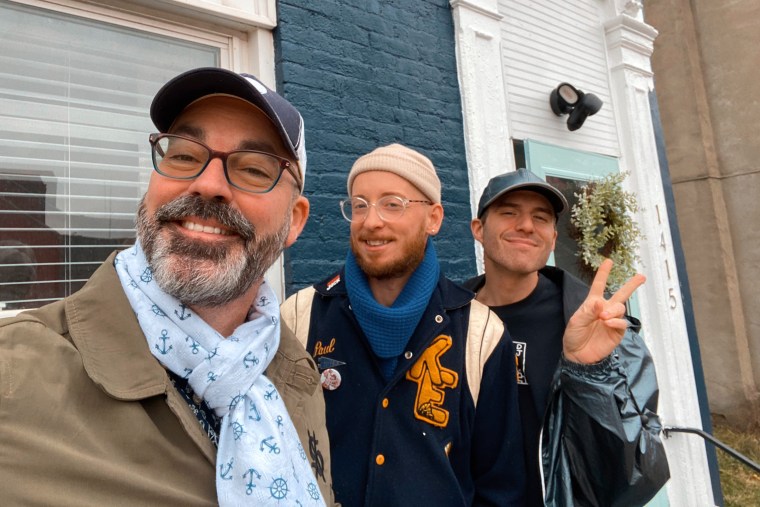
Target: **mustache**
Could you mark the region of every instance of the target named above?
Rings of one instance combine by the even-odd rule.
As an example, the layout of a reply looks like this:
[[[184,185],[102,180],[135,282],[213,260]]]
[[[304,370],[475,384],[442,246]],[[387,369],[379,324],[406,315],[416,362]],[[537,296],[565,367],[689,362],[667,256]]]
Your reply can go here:
[[[159,207],[155,213],[155,220],[159,223],[164,223],[180,221],[190,216],[196,216],[202,219],[212,219],[218,222],[226,228],[238,235],[244,240],[249,240],[255,237],[255,227],[237,210],[226,204],[216,201],[206,200],[196,195],[185,195]]]

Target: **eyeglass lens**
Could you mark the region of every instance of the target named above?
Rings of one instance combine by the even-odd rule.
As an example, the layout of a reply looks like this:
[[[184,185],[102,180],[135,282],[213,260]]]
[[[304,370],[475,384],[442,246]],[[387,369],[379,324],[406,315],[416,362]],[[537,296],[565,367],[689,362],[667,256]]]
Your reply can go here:
[[[169,135],[163,135],[153,145],[154,166],[159,173],[165,176],[181,179],[192,179],[200,175],[210,161],[211,153],[205,145],[186,138]],[[265,192],[269,190],[278,182],[282,169],[282,164],[281,160],[267,154],[258,152],[241,150],[217,155],[221,155],[225,165],[227,177],[231,184],[241,189],[256,192]]]
[[[386,196],[371,204],[362,198],[356,197],[341,202],[341,206],[344,217],[349,221],[360,221],[365,219],[369,212],[370,206],[374,206],[380,218],[385,221],[393,221],[399,219],[403,214],[407,206],[406,202],[403,198],[396,196]]]

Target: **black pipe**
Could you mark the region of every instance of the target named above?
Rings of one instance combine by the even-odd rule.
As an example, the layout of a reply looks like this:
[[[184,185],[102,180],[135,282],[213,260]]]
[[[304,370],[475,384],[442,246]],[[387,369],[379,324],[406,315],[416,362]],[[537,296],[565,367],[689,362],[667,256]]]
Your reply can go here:
[[[708,433],[698,428],[676,427],[664,427],[663,432],[666,437],[668,437],[670,432],[679,432],[696,434],[707,440],[741,462],[753,469],[756,473],[760,473],[760,465],[759,465],[737,451],[723,443]]]

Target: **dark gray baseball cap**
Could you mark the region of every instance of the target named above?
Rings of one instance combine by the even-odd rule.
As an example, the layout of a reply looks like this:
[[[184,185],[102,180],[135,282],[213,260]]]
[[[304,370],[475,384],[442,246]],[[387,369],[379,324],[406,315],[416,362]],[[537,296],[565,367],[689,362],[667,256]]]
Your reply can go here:
[[[509,172],[492,178],[487,185],[480,199],[477,212],[477,218],[481,218],[487,207],[493,203],[496,199],[509,192],[517,190],[525,190],[534,191],[546,197],[549,201],[554,209],[556,215],[558,215],[568,207],[567,200],[560,191],[525,168],[521,168],[516,171]]]

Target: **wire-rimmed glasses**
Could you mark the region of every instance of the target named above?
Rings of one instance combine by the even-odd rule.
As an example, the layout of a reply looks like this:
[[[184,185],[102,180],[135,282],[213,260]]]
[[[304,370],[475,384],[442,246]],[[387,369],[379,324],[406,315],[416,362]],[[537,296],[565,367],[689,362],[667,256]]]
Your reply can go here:
[[[402,217],[407,207],[412,203],[419,203],[432,205],[432,202],[427,200],[412,200],[393,195],[389,195],[381,198],[374,203],[370,203],[366,200],[360,197],[355,197],[340,201],[340,205],[342,213],[345,219],[350,222],[360,222],[365,220],[369,212],[370,207],[374,206],[377,213],[380,219],[386,222],[390,222],[395,221]]]
[[[219,158],[222,162],[226,179],[234,187],[250,193],[267,193],[273,189],[286,169],[292,176],[300,187],[300,179],[289,160],[269,153],[253,150],[235,150],[228,152],[216,151],[196,139],[180,135],[168,134],[151,134],[149,138],[154,169],[161,175],[175,179],[191,180],[197,178],[208,166],[212,159]]]

